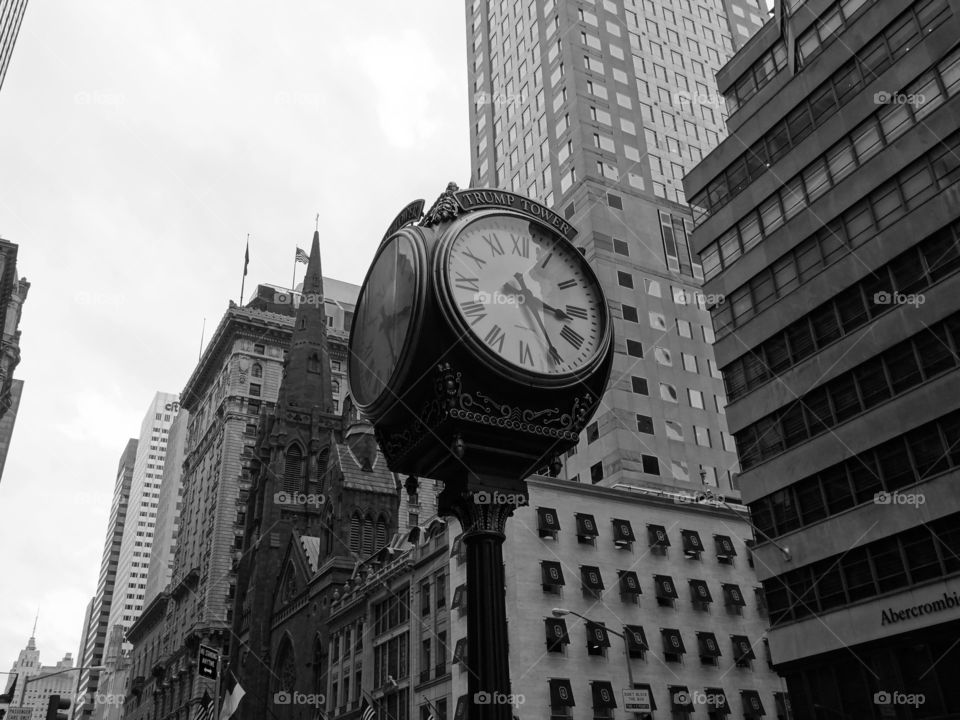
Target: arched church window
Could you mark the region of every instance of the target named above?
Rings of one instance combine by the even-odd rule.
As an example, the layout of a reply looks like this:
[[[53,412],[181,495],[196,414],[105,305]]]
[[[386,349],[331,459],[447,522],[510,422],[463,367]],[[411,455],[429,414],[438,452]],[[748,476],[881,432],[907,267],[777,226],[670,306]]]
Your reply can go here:
[[[319,485],[319,489],[322,491],[326,484],[326,477],[328,469],[329,457],[329,448],[324,448],[318,453],[317,458],[316,476],[315,480]]]
[[[276,692],[292,692],[296,687],[296,669],[293,646],[290,640],[289,636],[285,635],[278,650],[276,663],[274,672],[276,685]]]
[[[361,553],[365,557],[373,553],[374,547],[374,521],[369,515],[364,518],[363,525],[363,533]]]
[[[283,484],[283,489],[287,492],[299,492],[302,488],[303,483],[302,452],[299,446],[295,444],[289,447],[286,451]]]
[[[359,514],[355,511],[350,520],[350,534],[349,547],[351,552],[359,554],[361,550],[362,520]]]
[[[377,549],[384,547],[387,542],[388,523],[382,514],[378,519],[376,525],[376,530],[375,545]]]

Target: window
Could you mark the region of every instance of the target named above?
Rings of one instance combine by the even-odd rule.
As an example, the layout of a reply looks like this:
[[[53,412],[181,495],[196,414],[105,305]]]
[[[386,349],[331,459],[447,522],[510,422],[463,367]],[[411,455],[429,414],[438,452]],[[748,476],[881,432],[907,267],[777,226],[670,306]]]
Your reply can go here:
[[[621,287],[630,288],[632,289],[634,287],[632,275],[628,272],[618,271],[617,274],[618,279],[618,283]]]
[[[591,466],[590,470],[591,480],[593,484],[600,482],[603,478],[603,471],[602,462],[598,462]]]
[[[623,319],[629,322],[639,323],[639,321],[637,309],[634,307],[626,304],[622,304],[621,307]]]
[[[687,320],[677,319],[677,327],[678,333],[681,337],[688,338],[692,338],[691,329],[691,325]]]
[[[586,431],[586,436],[588,444],[592,443],[599,439],[598,422],[593,422],[587,426]]]
[[[644,357],[642,345],[639,341],[628,339],[626,340],[627,354],[633,357],[642,358]]]
[[[657,362],[662,365],[667,366],[672,366],[672,355],[668,349],[657,346],[654,349],[654,355]]]
[[[659,461],[655,456],[645,455],[641,455],[642,469],[644,473],[654,475],[660,475]]]
[[[686,371],[693,373],[697,373],[698,371],[697,359],[694,355],[686,353],[681,353],[683,366]]]
[[[704,447],[711,447],[709,429],[698,426],[694,426],[694,430],[697,444]]]
[[[673,385],[666,383],[660,383],[660,389],[661,399],[668,402],[678,403],[678,394],[676,389]]]
[[[631,384],[632,392],[643,395],[649,395],[647,379],[634,376],[631,376]]]
[[[637,431],[643,433],[653,435],[655,435],[652,417],[640,414],[636,414]]]

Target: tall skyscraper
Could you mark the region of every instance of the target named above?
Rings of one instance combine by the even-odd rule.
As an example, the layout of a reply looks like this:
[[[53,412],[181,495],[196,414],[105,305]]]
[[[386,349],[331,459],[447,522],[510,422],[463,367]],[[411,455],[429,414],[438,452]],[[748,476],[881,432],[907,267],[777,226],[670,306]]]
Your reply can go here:
[[[95,595],[84,622],[85,632],[81,640],[81,648],[78,663],[80,667],[76,688],[77,692],[72,711],[74,720],[87,719],[91,715],[98,686],[99,671],[88,669],[103,664],[121,546],[125,527],[131,486],[137,452],[138,440],[130,438],[118,464],[103,556]]]
[[[189,415],[188,411],[181,409],[174,417],[167,434],[166,456],[163,465],[162,479],[157,500],[156,520],[143,602],[144,608],[167,587],[171,578],[182,499],[182,469],[184,458],[184,446]]]
[[[0,0],[0,89],[3,83],[25,11],[27,4],[27,0]]]
[[[712,351],[713,336],[700,285],[704,274],[687,241],[692,225],[680,182],[685,172],[717,144],[724,130],[722,108],[709,106],[716,93],[712,78],[732,48],[722,1],[662,3],[623,0],[584,5],[543,0],[526,3],[485,3],[478,0],[467,5],[473,185],[510,189],[555,207],[580,231],[575,241],[597,271],[611,304],[617,344],[611,382],[595,421],[587,428],[580,446],[567,457],[563,477],[596,484],[694,488],[707,486],[726,496],[737,497],[735,451],[724,417],[725,394]]]
[[[13,664],[6,683],[7,691],[13,689],[13,696],[9,708],[28,708],[32,711],[26,716],[31,720],[45,720],[48,700],[49,696],[55,694],[72,701],[77,679],[72,656],[69,652],[54,666],[43,666],[40,661],[40,655],[34,635],[31,635],[25,648],[20,651],[17,661]],[[13,688],[14,676],[16,676],[16,686]]]
[[[776,23],[769,23],[717,76],[730,110],[730,138],[686,178],[698,219],[693,246],[702,258],[713,309],[717,356],[730,398],[728,415],[743,467],[740,486],[758,528],[757,567],[769,601],[771,657],[787,680],[798,718],[960,718],[960,498],[960,272],[960,7],[949,0],[846,0],[778,2]]]
[[[129,502],[117,566],[113,600],[109,618],[109,629],[119,625],[127,629],[138,616],[144,605],[147,575],[153,543],[159,495],[167,449],[167,438],[170,427],[179,409],[179,400],[176,394],[157,392],[142,421],[135,464],[130,489]]]
[[[0,476],[1,478],[23,389],[23,380],[13,379],[13,373],[20,360],[20,335],[19,324],[23,305],[31,285],[26,279],[18,277],[16,265],[18,246],[0,238],[0,326],[2,330],[0,337]],[[2,47],[4,1],[0,0],[0,52]]]

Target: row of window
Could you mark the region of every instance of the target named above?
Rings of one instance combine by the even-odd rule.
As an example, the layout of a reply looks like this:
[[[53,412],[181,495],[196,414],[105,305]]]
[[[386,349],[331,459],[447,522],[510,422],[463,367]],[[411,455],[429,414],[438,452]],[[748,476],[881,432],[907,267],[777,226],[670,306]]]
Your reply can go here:
[[[795,44],[797,71],[806,65],[828,45],[830,41],[845,31],[852,23],[857,15],[876,0],[844,0],[826,9],[811,26],[796,39]]]
[[[944,320],[927,328],[804,395],[793,403],[749,425],[735,435],[741,463],[745,470],[862,413],[891,398],[900,395],[934,377],[957,367],[960,362],[960,313],[955,313]]]
[[[906,587],[960,571],[960,513],[956,513],[911,529],[849,550],[767,580],[763,584],[772,624],[797,620]]]
[[[781,189],[769,196],[735,225],[731,227],[701,253],[706,279],[711,278],[724,268],[728,268],[744,254],[774,232],[891,143],[960,91],[960,50],[957,50],[905,88],[897,96],[913,97],[915,103],[889,102],[864,121],[793,177],[779,184]]]
[[[666,707],[676,720],[686,720],[696,712],[696,705],[706,705],[711,720],[728,716],[731,712],[731,697],[720,687],[707,687],[700,691],[690,691],[688,686],[667,684],[666,689],[667,698]],[[576,704],[570,679],[554,678],[549,680],[551,720],[574,717],[572,709]],[[611,683],[606,681],[590,681],[590,691],[594,718],[612,718],[617,704]],[[742,716],[748,720],[760,720],[766,713],[759,692],[742,688],[739,692]],[[785,693],[773,693],[777,719],[789,717],[789,698]],[[653,711],[658,710],[651,684],[634,683],[634,689],[645,690]],[[467,703],[467,696],[463,695],[460,699],[465,709]],[[651,713],[644,713],[639,716],[648,719],[653,717]],[[457,720],[467,715],[457,715]],[[458,714],[461,705],[458,701]]]
[[[810,134],[813,127],[821,127],[826,119],[836,113],[850,97],[875,79],[908,49],[924,36],[923,32],[933,27],[931,20],[942,21],[948,13],[945,0],[936,0],[933,4],[929,0],[926,4],[901,14],[886,30],[837,70],[791,112],[743,153],[691,200],[695,222],[699,223],[717,211],[744,190],[753,181],[762,175],[791,148],[796,146]],[[901,38],[903,25],[910,27],[910,38]],[[897,39],[888,46],[887,36]],[[854,4],[862,5],[865,0],[853,0]]]
[[[768,83],[787,65],[787,51],[783,40],[779,40],[759,58],[737,79],[724,96],[727,112],[731,115]]]
[[[840,252],[857,247],[875,236],[875,232],[889,227],[905,215],[960,179],[960,131],[936,144],[927,154],[919,158],[836,218],[825,225],[815,234],[731,293],[725,302],[712,308],[713,321],[717,338],[725,337],[734,329],[807,281],[835,259]],[[960,54],[956,64],[960,71]]]
[[[750,505],[752,519],[757,528],[767,537],[776,537],[845,511],[850,508],[868,502],[893,502],[893,492],[954,468],[960,467],[960,410],[919,427],[905,434],[871,448],[774,493],[758,499]]]
[[[960,220],[951,226],[943,228],[879,268],[862,280],[844,290],[756,348],[730,363],[723,372],[727,390],[731,398],[736,398],[779,375],[837,339],[854,331],[896,305],[898,297],[914,296],[955,271],[960,265]],[[765,307],[769,304],[762,300],[756,305]],[[761,289],[754,293],[755,302]]]

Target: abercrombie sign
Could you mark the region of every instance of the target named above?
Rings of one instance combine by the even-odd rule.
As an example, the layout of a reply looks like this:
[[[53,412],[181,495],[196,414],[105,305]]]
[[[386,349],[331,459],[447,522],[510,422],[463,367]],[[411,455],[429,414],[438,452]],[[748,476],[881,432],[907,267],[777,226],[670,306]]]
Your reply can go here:
[[[951,593],[944,592],[942,598],[934,601],[912,606],[902,610],[897,610],[890,608],[882,611],[882,619],[881,626],[892,624],[914,618],[955,608],[960,607],[960,595],[956,592]]]

